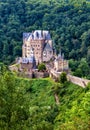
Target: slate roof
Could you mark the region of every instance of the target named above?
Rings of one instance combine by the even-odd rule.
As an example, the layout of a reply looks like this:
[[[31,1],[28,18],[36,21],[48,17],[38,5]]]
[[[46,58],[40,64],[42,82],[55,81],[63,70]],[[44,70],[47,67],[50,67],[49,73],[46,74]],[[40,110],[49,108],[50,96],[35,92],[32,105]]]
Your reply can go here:
[[[50,40],[51,38],[49,31],[45,31],[44,29],[44,31],[40,30],[35,30],[35,31],[31,33],[29,31],[28,33],[24,32],[23,35],[23,40],[28,40],[32,39],[36,40],[37,39],[41,39]]]
[[[47,43],[44,49],[44,51],[49,50],[47,51],[52,51],[52,49],[49,44],[50,43]]]
[[[27,32],[29,33],[25,32],[23,34],[23,40],[28,40],[29,36],[30,38],[31,33]]]
[[[36,62],[34,57],[30,57],[28,58],[22,58],[22,63],[33,63],[34,64]]]

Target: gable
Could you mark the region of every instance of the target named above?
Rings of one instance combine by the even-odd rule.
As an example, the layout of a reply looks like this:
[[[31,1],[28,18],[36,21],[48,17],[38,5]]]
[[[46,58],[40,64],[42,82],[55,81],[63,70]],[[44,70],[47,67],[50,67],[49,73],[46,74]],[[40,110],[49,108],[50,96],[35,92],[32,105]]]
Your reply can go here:
[[[53,51],[53,50],[48,43],[47,43],[44,49],[44,51]]]

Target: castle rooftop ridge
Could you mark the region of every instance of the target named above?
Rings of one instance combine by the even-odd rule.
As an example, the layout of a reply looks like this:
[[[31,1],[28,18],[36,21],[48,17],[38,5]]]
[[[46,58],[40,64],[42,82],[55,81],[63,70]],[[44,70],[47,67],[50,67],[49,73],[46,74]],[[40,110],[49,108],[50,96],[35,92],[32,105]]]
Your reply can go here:
[[[33,31],[31,32],[33,33],[29,32],[24,32],[23,35],[23,40],[29,41],[32,40],[43,40],[41,39],[47,40],[51,40],[51,37],[49,31],[43,30],[37,30]]]

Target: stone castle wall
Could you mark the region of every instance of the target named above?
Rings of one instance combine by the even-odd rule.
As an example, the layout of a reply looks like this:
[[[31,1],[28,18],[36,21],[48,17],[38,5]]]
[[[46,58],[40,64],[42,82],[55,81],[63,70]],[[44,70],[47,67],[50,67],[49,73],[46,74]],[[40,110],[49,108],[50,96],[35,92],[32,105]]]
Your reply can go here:
[[[27,78],[45,78],[49,76],[49,73],[47,72],[23,72],[25,73],[21,72],[17,75],[19,76]]]
[[[90,80],[85,79],[74,76],[73,76],[69,74],[67,74],[67,77],[68,81],[69,81],[84,88],[88,85],[89,82],[90,84]],[[50,70],[49,75],[50,73],[50,77],[56,80],[57,82],[60,75],[62,72],[57,72],[53,70]]]
[[[21,63],[20,65],[20,69],[23,70],[29,71],[30,70],[33,68],[33,64],[31,63],[26,63],[28,64]]]
[[[90,80],[85,79],[74,76],[73,76],[69,74],[68,73],[67,77],[69,81],[73,83],[83,87],[84,89],[90,81]]]

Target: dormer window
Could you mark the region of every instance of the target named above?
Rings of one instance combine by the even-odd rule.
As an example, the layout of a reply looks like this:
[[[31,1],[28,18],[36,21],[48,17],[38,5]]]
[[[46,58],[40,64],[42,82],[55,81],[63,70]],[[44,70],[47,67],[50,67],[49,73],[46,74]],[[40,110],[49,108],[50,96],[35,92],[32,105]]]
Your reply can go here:
[[[43,55],[46,56],[46,51],[45,52],[44,50]]]

